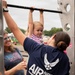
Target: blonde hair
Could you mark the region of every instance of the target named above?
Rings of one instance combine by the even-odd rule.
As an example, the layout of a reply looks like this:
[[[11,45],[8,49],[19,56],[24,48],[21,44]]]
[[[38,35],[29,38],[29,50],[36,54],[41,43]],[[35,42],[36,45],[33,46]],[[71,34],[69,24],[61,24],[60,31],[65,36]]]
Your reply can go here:
[[[34,21],[33,24],[33,29],[36,27],[34,26],[38,26],[39,25],[43,27],[43,23],[42,25],[39,21]]]
[[[10,45],[8,49],[12,52],[16,51],[15,50],[15,48],[14,44],[11,44],[11,47]],[[3,35],[8,34],[8,32],[6,31],[4,31]],[[4,45],[4,52],[6,48],[5,47]]]

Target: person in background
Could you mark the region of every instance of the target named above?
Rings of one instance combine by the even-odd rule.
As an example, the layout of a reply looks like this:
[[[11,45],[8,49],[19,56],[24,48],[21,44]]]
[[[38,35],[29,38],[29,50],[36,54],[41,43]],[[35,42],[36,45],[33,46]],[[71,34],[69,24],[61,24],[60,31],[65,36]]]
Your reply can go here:
[[[13,19],[10,15],[9,12],[3,12],[6,22],[8,26],[15,36],[20,43],[22,46],[23,44],[24,50],[25,50],[27,51],[29,55],[29,59],[27,67],[27,75],[69,75],[70,65],[68,56],[62,51],[66,50],[70,43],[70,37],[67,33],[62,31],[63,32],[58,32],[54,34],[51,38],[50,37],[47,44],[49,45],[40,44],[27,37],[26,35],[22,33],[20,29],[19,29],[17,25]],[[4,3],[3,6],[5,8],[2,8],[6,11],[5,9],[7,9],[7,5],[6,1],[2,2]]]
[[[24,75],[24,70],[26,67],[26,63],[24,59],[23,61],[23,58],[18,48],[14,47],[14,46],[11,41],[10,37],[8,35],[7,31],[4,31],[4,63],[5,71],[5,75]]]
[[[42,37],[44,25],[44,20],[43,13],[43,9],[39,10],[40,12],[40,21],[33,21],[33,11],[35,10],[31,9],[30,8],[29,14],[28,23],[28,27],[26,33],[25,31],[25,35],[26,35],[35,41],[41,44],[42,42],[43,44],[43,38]]]

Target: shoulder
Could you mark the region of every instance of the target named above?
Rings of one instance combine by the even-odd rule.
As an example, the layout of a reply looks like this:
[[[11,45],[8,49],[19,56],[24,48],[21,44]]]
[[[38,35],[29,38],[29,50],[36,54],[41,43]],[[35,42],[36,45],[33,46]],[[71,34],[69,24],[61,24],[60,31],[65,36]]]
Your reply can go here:
[[[20,51],[21,50],[16,47],[15,50],[17,52],[20,54],[21,54]]]

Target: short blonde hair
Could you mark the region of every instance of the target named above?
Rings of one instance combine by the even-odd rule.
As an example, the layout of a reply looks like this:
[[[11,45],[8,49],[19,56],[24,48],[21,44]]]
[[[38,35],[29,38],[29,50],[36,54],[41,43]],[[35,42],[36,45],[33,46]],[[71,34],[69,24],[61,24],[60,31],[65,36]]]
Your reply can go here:
[[[35,26],[39,25],[43,27],[43,23],[42,25],[39,21],[34,21],[33,24],[33,28],[34,30]]]

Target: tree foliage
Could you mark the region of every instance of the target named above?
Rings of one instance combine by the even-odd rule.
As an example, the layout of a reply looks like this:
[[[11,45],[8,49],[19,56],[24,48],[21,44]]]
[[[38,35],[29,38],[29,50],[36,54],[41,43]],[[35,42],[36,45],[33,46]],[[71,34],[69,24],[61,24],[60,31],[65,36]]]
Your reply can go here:
[[[9,33],[11,33],[11,31],[7,26],[5,30]]]
[[[55,33],[60,31],[64,31],[62,30],[64,29],[60,28],[52,27],[54,28],[50,28],[52,29],[47,31],[48,30],[44,30],[44,35],[49,36],[51,36]],[[11,31],[7,26],[5,30],[9,33],[11,33]],[[26,30],[19,28],[24,34]]]
[[[58,28],[52,27],[54,28],[50,28],[52,29],[48,31],[46,30],[44,30],[44,35],[49,36],[51,36],[55,33],[60,31],[64,31],[63,30],[62,28]]]
[[[11,31],[7,26],[5,30],[9,33],[11,33]],[[24,34],[25,32],[25,30],[20,28],[19,28]]]

